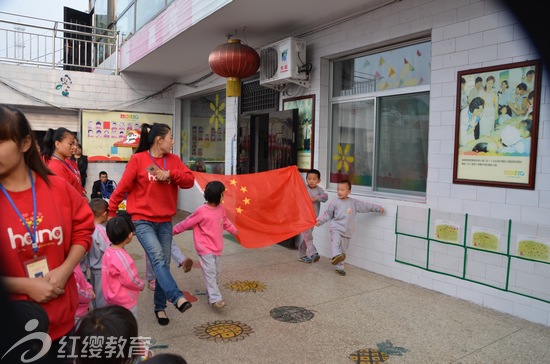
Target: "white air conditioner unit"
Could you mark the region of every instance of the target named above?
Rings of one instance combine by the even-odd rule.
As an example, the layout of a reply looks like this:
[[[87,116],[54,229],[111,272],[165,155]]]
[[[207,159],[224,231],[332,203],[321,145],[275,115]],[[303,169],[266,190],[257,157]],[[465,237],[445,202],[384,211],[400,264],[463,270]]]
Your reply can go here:
[[[306,62],[306,42],[300,39],[292,37],[271,44],[260,49],[260,85],[280,91],[285,88],[286,84],[291,83],[297,84],[305,87],[309,87],[309,68]]]

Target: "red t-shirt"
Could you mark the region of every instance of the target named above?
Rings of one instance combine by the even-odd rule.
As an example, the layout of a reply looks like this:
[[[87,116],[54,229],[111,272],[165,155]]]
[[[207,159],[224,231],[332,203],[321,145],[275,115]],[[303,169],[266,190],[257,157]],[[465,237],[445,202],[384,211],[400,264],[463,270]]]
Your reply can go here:
[[[191,188],[194,184],[194,177],[190,170],[177,155],[169,153],[160,158],[150,157],[149,150],[132,155],[120,180],[109,201],[109,216],[115,216],[119,205],[126,196],[126,207],[133,220],[145,220],[155,222],[166,222],[171,220],[177,209],[177,196],[179,188]],[[156,177],[148,172],[147,168],[152,165],[163,170],[170,170],[170,181],[158,182]]]
[[[49,187],[39,175],[35,174],[35,184],[37,203],[37,217],[38,247],[37,256],[46,256],[50,271],[62,264],[67,256],[72,245],[83,245],[87,252],[91,245],[91,236],[94,230],[93,214],[87,202],[78,191],[69,185],[65,179],[57,176],[49,176],[50,182]],[[24,262],[33,258],[33,250],[29,232],[22,223],[18,215],[4,194],[0,192],[0,210],[2,215],[0,219],[0,268],[2,276],[11,277],[28,277]],[[71,273],[65,287],[65,293],[46,303],[41,304],[46,311],[50,320],[49,333],[50,337],[55,340],[66,334],[74,325],[74,319],[78,303],[78,298],[75,280]],[[32,188],[27,190],[18,192],[8,192],[14,203],[33,231],[34,213],[32,193]],[[9,299],[18,300],[30,300],[29,296],[18,294],[11,294]]]
[[[56,175],[61,177],[68,181],[70,185],[74,187],[82,196],[86,195],[86,190],[82,187],[80,173],[77,166],[75,166],[73,162],[69,160],[62,161],[55,157],[52,157],[47,164],[49,169]]]

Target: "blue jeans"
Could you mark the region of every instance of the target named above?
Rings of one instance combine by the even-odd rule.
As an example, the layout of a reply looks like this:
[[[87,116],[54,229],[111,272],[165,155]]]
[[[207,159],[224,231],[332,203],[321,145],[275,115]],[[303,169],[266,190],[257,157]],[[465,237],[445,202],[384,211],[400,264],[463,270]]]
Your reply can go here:
[[[164,310],[166,307],[166,299],[176,304],[180,298],[184,297],[170,272],[169,266],[170,262],[172,235],[172,222],[155,223],[143,220],[138,220],[133,222],[136,229],[135,233],[140,243],[144,249],[152,265],[156,278],[156,286],[154,294],[154,311]]]

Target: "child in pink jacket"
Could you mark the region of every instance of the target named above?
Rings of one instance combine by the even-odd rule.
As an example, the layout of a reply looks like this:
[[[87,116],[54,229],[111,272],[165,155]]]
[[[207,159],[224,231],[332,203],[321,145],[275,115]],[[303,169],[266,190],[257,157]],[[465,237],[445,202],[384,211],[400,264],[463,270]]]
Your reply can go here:
[[[87,281],[85,276],[81,269],[80,264],[77,264],[73,271],[73,275],[75,278],[76,282],[79,301],[78,306],[76,313],[75,320],[76,324],[80,318],[86,315],[89,309],[90,302],[96,297],[93,291],[92,285]]]
[[[144,281],[140,279],[134,261],[124,248],[132,240],[134,231],[134,226],[131,220],[121,216],[118,216],[108,220],[106,228],[107,235],[112,244],[106,250],[103,256],[102,265],[102,284],[104,297],[107,304],[112,305],[119,305],[128,309],[137,317],[137,307],[139,292],[143,290],[145,286]]]
[[[212,307],[219,308],[225,307],[226,303],[222,298],[218,285],[218,278],[220,274],[220,259],[223,248],[223,229],[234,235],[237,235],[237,230],[233,224],[229,221],[223,208],[220,204],[226,187],[219,181],[211,181],[206,186],[204,192],[206,203],[198,208],[187,218],[173,227],[173,236],[186,230],[193,229],[194,246],[199,256],[206,286],[207,296]]]

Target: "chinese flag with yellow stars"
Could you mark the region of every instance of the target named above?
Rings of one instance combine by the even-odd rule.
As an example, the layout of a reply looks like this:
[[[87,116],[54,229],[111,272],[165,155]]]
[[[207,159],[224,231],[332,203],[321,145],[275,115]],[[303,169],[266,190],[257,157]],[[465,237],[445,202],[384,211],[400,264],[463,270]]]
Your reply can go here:
[[[246,248],[260,248],[278,243],[295,236],[315,225],[316,218],[312,203],[303,180],[296,166],[292,166],[253,174],[224,175],[193,172],[196,184],[203,192],[207,183],[214,180],[220,180],[226,187],[222,203],[228,218],[238,230],[237,240]]]

